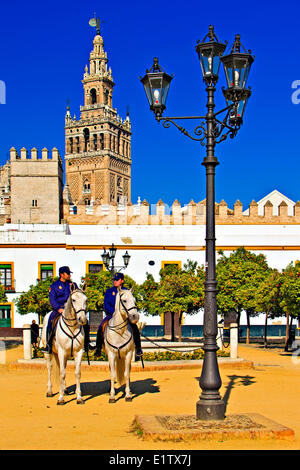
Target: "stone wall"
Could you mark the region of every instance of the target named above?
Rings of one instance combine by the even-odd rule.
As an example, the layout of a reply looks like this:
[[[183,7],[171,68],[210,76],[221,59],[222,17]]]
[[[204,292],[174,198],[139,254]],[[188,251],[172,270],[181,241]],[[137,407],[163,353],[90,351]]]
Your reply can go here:
[[[50,153],[47,148],[43,148],[39,156],[37,149],[33,148],[29,153],[25,148],[21,149],[19,155],[14,147],[10,151],[11,177],[11,223],[59,223],[61,219],[62,203],[63,169],[61,158],[57,149],[55,147]]]

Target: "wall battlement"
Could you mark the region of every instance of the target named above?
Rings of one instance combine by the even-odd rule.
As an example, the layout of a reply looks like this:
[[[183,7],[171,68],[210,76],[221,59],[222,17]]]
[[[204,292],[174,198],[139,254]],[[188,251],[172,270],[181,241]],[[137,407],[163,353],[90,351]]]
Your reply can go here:
[[[182,206],[176,199],[170,208],[160,200],[156,205],[151,205],[145,200],[141,203],[137,205],[130,204],[124,205],[111,204],[109,205],[93,204],[87,207],[83,204],[79,204],[75,207],[65,199],[64,202],[64,214],[63,218],[71,224],[99,224],[108,225],[112,224],[123,225],[204,225],[206,217],[206,202],[202,201],[198,203],[192,201],[187,205]],[[224,200],[215,205],[215,219],[217,225],[237,225],[242,224],[251,225],[260,224],[271,225],[300,224],[300,202],[298,201],[293,208],[293,215],[288,215],[288,207],[285,201],[281,202],[278,207],[278,213],[272,209],[276,209],[269,200],[263,205],[263,216],[258,213],[258,203],[253,200],[249,206],[249,211],[245,214],[242,203],[238,200],[234,205],[233,209],[230,209]]]
[[[39,161],[37,162],[44,161],[58,161],[62,166],[62,161],[61,157],[57,148],[53,148],[51,152],[47,148],[43,148],[40,153],[36,148],[32,148],[29,152],[25,147],[21,148],[19,152],[13,147],[10,150],[10,161],[16,161],[20,160],[28,162],[33,161]]]

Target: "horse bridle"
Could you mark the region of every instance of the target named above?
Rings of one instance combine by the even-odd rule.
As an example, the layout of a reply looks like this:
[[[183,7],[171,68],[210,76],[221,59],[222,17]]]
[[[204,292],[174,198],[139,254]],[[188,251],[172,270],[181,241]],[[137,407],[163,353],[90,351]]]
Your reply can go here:
[[[127,314],[128,317],[128,315],[130,310],[134,309],[138,310],[136,306],[133,306],[128,309],[127,308],[124,304],[122,300],[122,297],[120,293],[119,299],[120,297],[120,302],[122,305]]]
[[[75,315],[73,318],[69,318],[65,317],[62,313],[61,315],[63,319],[65,324],[68,326],[74,326],[72,325],[67,325],[69,324],[65,321],[67,320],[72,321],[70,322],[74,321],[78,322],[77,315],[78,313],[82,311],[83,311],[86,315],[87,311],[86,309],[80,309],[76,311],[74,305],[72,297],[72,294],[76,291],[73,291],[70,295],[70,299],[72,308]],[[80,290],[81,291],[80,289],[76,289],[76,290]]]
[[[79,325],[79,327],[78,331],[75,336],[72,331],[70,329],[73,325],[67,324],[66,320],[72,321],[76,321],[78,324],[77,314],[82,311],[86,314],[87,310],[85,309],[80,309],[76,311],[74,307],[73,299],[72,298],[72,294],[76,291],[74,291],[70,293],[71,305],[73,310],[75,314],[75,318],[66,318],[62,313],[61,316],[62,318],[64,323],[68,328],[71,334],[71,335],[63,329],[63,328],[60,321],[59,325],[64,334],[71,339],[71,357],[73,354],[73,343],[75,339],[79,341],[77,337],[81,332],[82,330],[82,325]],[[81,289],[76,289],[79,290]]]
[[[135,306],[128,308],[124,305],[121,294],[119,294],[119,297],[120,303],[126,312],[127,313],[127,317],[126,320],[125,320],[119,324],[114,326],[109,326],[108,324],[108,328],[114,331],[120,335],[117,330],[117,329],[121,329],[124,325],[128,324],[128,314],[130,310],[135,309],[137,310],[137,307]],[[120,349],[124,348],[131,340],[132,338],[132,332],[130,336],[130,337],[125,343],[118,347],[110,343],[107,338],[107,334],[106,336],[106,340],[109,345],[118,351],[119,356],[120,358]]]

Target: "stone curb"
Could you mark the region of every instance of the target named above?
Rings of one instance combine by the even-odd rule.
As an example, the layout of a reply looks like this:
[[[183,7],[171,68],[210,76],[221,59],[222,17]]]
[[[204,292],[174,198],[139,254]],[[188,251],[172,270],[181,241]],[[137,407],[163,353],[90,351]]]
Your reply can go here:
[[[254,425],[250,430],[244,427],[234,426],[226,429],[216,429],[216,427],[209,429],[205,421],[206,426],[201,428],[201,423],[197,429],[190,429],[170,430],[166,428],[160,423],[155,415],[136,415],[133,424],[133,429],[142,433],[142,440],[162,441],[213,440],[246,439],[258,439],[262,440],[271,439],[295,440],[295,435],[294,430],[288,428],[257,413],[245,413],[237,415],[228,415],[232,417],[248,417],[253,421]],[[220,428],[222,427],[222,422],[218,422]],[[180,414],[176,417],[180,419]]]
[[[189,369],[197,369],[202,368],[203,360],[188,361],[180,360],[178,361],[158,361],[152,362],[148,361],[144,361],[144,369],[142,366],[141,362],[133,362],[131,368],[131,372],[150,371]],[[43,359],[35,359],[29,360],[21,359],[16,362],[9,364],[9,369],[13,370],[20,369],[33,369],[40,370],[46,368],[46,361]],[[242,359],[219,358],[218,363],[220,368],[250,369],[254,369],[254,362]],[[90,361],[90,366],[84,361],[81,366],[81,371],[109,371],[109,364],[105,361],[102,362],[98,361]],[[75,369],[74,361],[68,361],[68,368]]]

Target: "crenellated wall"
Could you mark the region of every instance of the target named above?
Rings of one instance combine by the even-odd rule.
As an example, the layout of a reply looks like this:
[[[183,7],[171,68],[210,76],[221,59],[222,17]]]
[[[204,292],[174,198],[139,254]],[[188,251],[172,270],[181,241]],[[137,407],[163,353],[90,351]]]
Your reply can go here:
[[[62,211],[63,164],[58,151],[55,147],[49,152],[47,148],[43,148],[40,153],[35,147],[29,151],[23,147],[19,152],[14,148],[10,148],[10,160],[11,170],[10,174],[11,194],[11,223],[59,223],[61,219]]]
[[[161,200],[155,205],[150,206],[146,200],[137,205],[130,204],[122,206],[116,204],[106,205],[100,205],[96,204],[87,207],[82,204],[76,206],[76,214],[73,213],[74,207],[64,200],[64,219],[71,224],[90,224],[119,225],[123,224],[134,225],[204,225],[206,216],[206,205],[205,200],[195,204],[193,200],[187,205],[182,206],[176,199],[171,207],[164,204]],[[243,210],[243,204],[238,200],[234,205],[233,209],[228,208],[227,202],[223,201],[215,205],[215,219],[217,225],[262,224],[300,224],[300,202],[298,201],[293,208],[293,215],[288,215],[288,207],[285,201],[282,201],[278,208],[278,215],[274,215],[273,206],[272,202],[268,201],[264,204],[264,211],[263,215],[259,215],[258,210],[258,204],[255,200],[250,203],[248,214]]]

